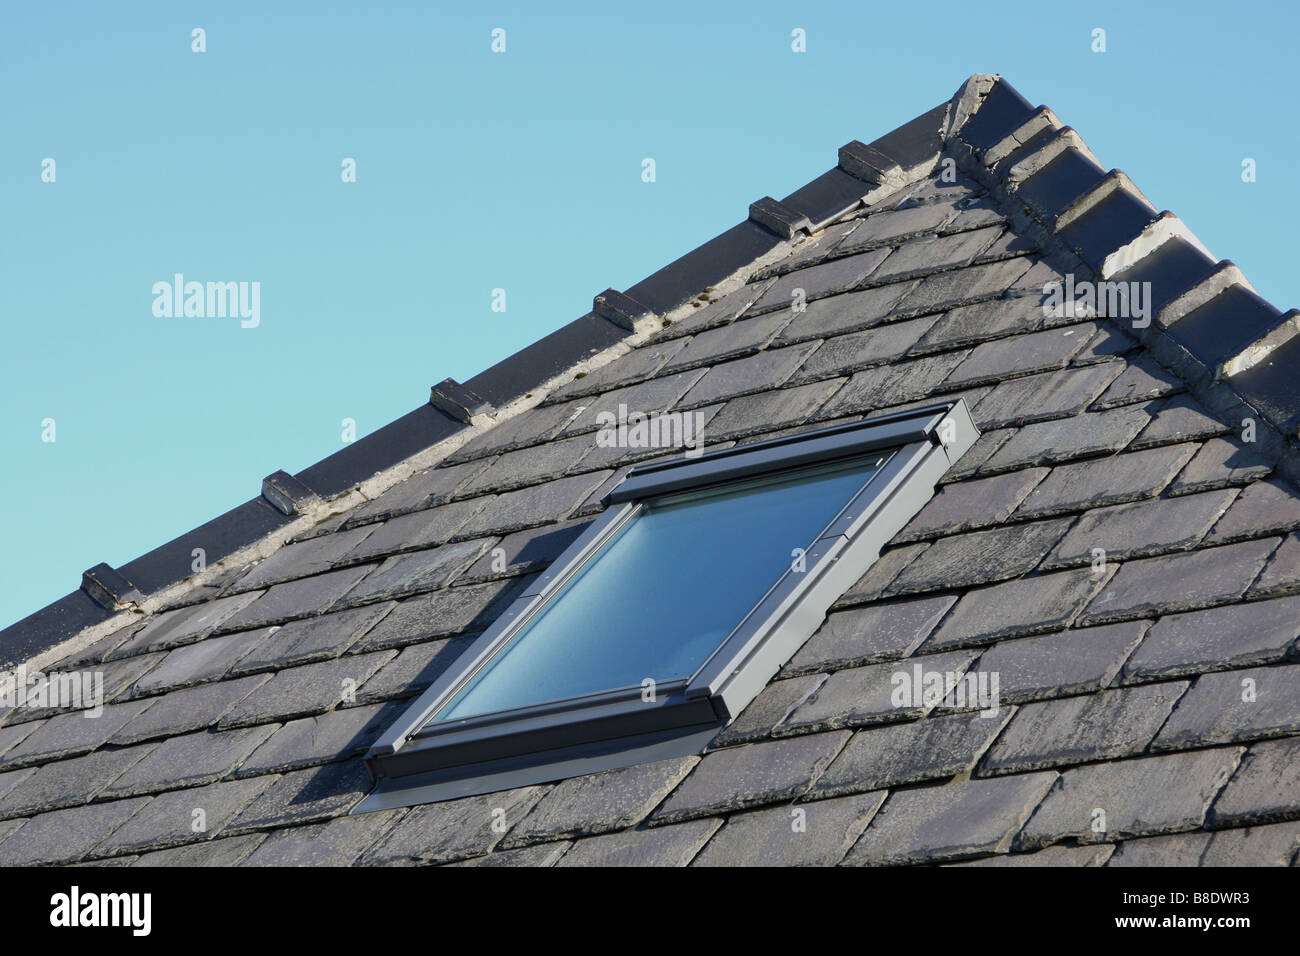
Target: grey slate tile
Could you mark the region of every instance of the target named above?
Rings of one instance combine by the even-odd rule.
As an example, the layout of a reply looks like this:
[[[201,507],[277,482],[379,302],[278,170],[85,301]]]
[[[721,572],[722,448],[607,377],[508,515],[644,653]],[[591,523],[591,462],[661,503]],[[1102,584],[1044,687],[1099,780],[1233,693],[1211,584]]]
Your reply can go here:
[[[155,615],[126,642],[107,654],[105,659],[110,660],[139,653],[171,647],[194,641],[211,629],[220,625],[258,599],[258,593],[249,593],[221,598]]]
[[[1058,466],[1026,496],[1016,513],[1016,517],[1040,517],[1144,499],[1158,494],[1193,455],[1197,446],[1186,443],[1131,452]]]
[[[1196,551],[1142,559],[1125,562],[1083,611],[1080,620],[1086,623],[1097,623],[1201,608],[1237,600],[1254,579],[1279,541],[1273,538],[1212,548],[1203,547]]]
[[[242,836],[216,839],[202,843],[190,844],[151,852],[139,856],[131,865],[137,867],[226,867],[239,865],[267,836],[259,833]]]
[[[1075,417],[1030,424],[1013,434],[982,466],[981,472],[1001,471],[1041,464],[1053,464],[1091,456],[1117,452],[1125,447],[1150,419],[1143,405],[1124,407],[1104,412],[1086,413]]]
[[[261,777],[252,779],[220,782],[201,787],[172,791],[155,797],[127,822],[96,847],[96,854],[108,856],[152,850],[207,840],[225,832],[238,813],[270,786],[275,778]]]
[[[785,669],[788,673],[804,673],[833,670],[906,657],[922,643],[957,600],[956,595],[934,595],[920,598],[874,604],[869,606],[831,613],[821,627],[793,657]]]
[[[616,832],[577,840],[557,863],[559,867],[579,866],[598,867],[627,866],[648,867],[679,867],[687,865],[723,822],[719,819],[704,819],[671,826],[665,826]]]
[[[772,867],[836,865],[860,836],[884,800],[886,794],[879,792],[760,810],[732,815],[721,830],[716,833],[692,865],[698,866],[768,866]]]
[[[205,684],[170,692],[159,697],[147,699],[138,703],[148,705],[147,709],[122,724],[109,738],[113,744],[126,744],[162,737],[171,737],[191,731],[204,729],[215,724],[240,701],[268,679],[268,675],[255,675],[236,679]]]
[[[620,408],[649,415],[668,410],[705,376],[705,369],[694,369],[686,371],[675,372],[641,383],[580,400],[577,404],[581,411],[560,432],[561,436],[590,432],[600,427],[603,415],[619,416]]]
[[[447,586],[459,573],[470,565],[493,543],[491,539],[478,539],[449,544],[429,550],[394,556],[385,560],[347,595],[347,603],[354,604],[380,599],[385,600]],[[365,566],[369,572],[373,566]]]
[[[794,387],[788,387],[741,397],[727,402],[708,422],[704,430],[706,446],[721,439],[769,431],[775,426],[795,424],[804,421],[826,402],[843,383],[843,379],[831,379]]]
[[[956,462],[952,464],[941,480],[941,484],[965,479],[973,476],[978,470],[1017,430],[1010,428],[1003,428],[983,432],[972,446]]]
[[[80,757],[45,764],[34,771],[17,771],[27,775],[0,797],[0,816],[7,818],[31,815],[59,808],[85,804],[101,794],[107,786],[147,755],[153,748],[153,744],[117,750],[100,750]]]
[[[511,850],[499,851],[480,857],[448,864],[455,867],[536,867],[541,868],[553,866],[565,853],[571,845],[570,841],[564,840]]]
[[[524,817],[547,791],[546,787],[526,787],[508,791],[468,797],[413,807],[405,817],[365,852],[360,861],[361,865],[426,865],[473,858],[489,853],[508,830]]]
[[[267,725],[231,732],[202,732],[172,737],[158,744],[128,749],[143,752],[126,772],[116,778],[103,792],[107,795],[115,797],[129,796],[170,789],[199,786],[217,781],[231,772],[278,730],[277,725]]]
[[[396,606],[393,602],[385,602],[294,621],[278,628],[238,661],[229,671],[236,676],[268,669],[328,659],[344,653],[364,634]]]
[[[551,788],[523,819],[510,829],[500,844],[504,850],[541,841],[591,835],[634,826],[643,820],[700,761],[696,756],[670,759],[566,779]]]
[[[1187,395],[1178,395],[1156,405],[1150,422],[1131,444],[1136,449],[1164,443],[1206,439],[1228,432],[1228,427],[1213,417],[1194,399]]]
[[[20,827],[10,832],[0,845],[0,866],[27,866],[37,864],[65,864],[79,860],[108,837],[148,802],[148,798],[129,799],[57,810],[30,818]]]
[[[728,294],[718,297],[711,296],[710,304],[702,307],[681,319],[662,333],[660,337],[666,339],[680,335],[691,334],[732,321],[746,310],[771,284],[770,279],[764,278],[757,281],[752,281]]]
[[[372,786],[372,778],[363,761],[357,759],[287,773],[277,778],[261,776],[235,782],[249,785],[274,780],[273,784],[244,809],[227,829],[230,833],[318,821],[346,814],[368,794]]]
[[[1191,548],[1200,541],[1232,502],[1238,492],[1227,490],[1169,498],[1159,498],[1098,508],[1084,513],[1042,564],[1046,568],[1077,566],[1092,562],[1094,549],[1103,548],[1107,560],[1123,560]]]
[[[847,590],[836,603],[836,607],[841,607],[864,603],[877,599],[900,573],[907,566],[929,547],[929,543],[916,543],[886,549],[858,581]]]
[[[769,803],[789,801],[803,795],[849,739],[849,731],[838,731],[744,745],[708,753],[651,819],[654,824],[677,822]]]
[[[1057,774],[1048,772],[1015,776],[993,780],[972,780],[892,793],[844,861],[847,865],[891,865],[938,862],[1007,851],[1014,837],[1055,782]]]
[[[655,375],[676,355],[687,345],[685,337],[665,340],[661,337],[641,347],[631,350],[612,362],[592,371],[575,375],[574,379],[554,392],[551,399],[568,399],[609,390],[646,379]],[[692,319],[699,318],[697,313],[673,327],[674,333]]]
[[[332,607],[376,566],[361,565],[274,585],[250,605],[221,624],[221,632],[251,629],[324,612]]]
[[[915,284],[912,280],[874,287],[866,290],[835,295],[808,302],[805,311],[796,314],[775,341],[777,346],[848,333],[879,325]]]
[[[1294,664],[1257,669],[1230,671],[1206,674],[1197,679],[1152,744],[1154,750],[1176,749],[1300,733],[1300,665]]]
[[[777,308],[790,309],[794,290],[803,290],[803,298],[808,301],[839,292],[847,291],[878,271],[880,265],[891,254],[887,248],[837,259],[788,273],[776,280],[750,308],[750,313],[758,313]]]
[[[779,386],[789,378],[816,346],[816,342],[768,350],[749,357],[727,362],[711,367],[700,381],[686,394],[679,404],[680,408],[692,408]]]
[[[584,404],[582,399],[567,402],[538,406],[527,409],[507,419],[495,422],[488,429],[472,439],[446,459],[446,465],[460,465],[468,461],[526,445],[538,443],[552,437],[569,422]]]
[[[339,555],[349,561],[382,558],[401,552],[426,549],[444,544],[472,517],[493,501],[489,495],[454,501],[425,510],[410,512],[390,518],[379,524],[365,526],[371,533],[354,547]],[[510,455],[531,454],[531,449],[504,455],[498,462]],[[484,476],[498,474],[496,465],[484,472]],[[491,484],[491,480],[484,478],[485,482]]]
[[[458,585],[532,571],[542,571],[569,546],[591,523],[590,519],[577,519],[517,532],[502,539],[457,579]]]
[[[1048,472],[1047,468],[1032,468],[989,477],[945,484],[937,493],[893,540],[897,542],[949,535],[1004,522]]]
[[[334,710],[321,715],[288,721],[283,726],[268,725],[274,732],[235,772],[235,776],[246,776],[294,770],[362,754],[379,735],[400,716],[401,704],[365,705]]]
[[[1072,630],[1012,641],[1002,641],[982,654],[974,672],[998,673],[999,694],[1004,703],[1012,704],[1076,694],[1092,693],[1110,685],[1126,659],[1146,631],[1147,621],[1132,621],[1118,624]]]
[[[220,720],[219,726],[225,729],[324,713],[344,701],[353,701],[358,690],[372,674],[396,655],[396,651],[387,650],[349,656],[280,670],[233,706]]]
[[[1256,601],[1164,616],[1157,621],[1124,667],[1125,680],[1194,675],[1203,672],[1279,662],[1293,649],[1300,634],[1300,595],[1271,600]]]
[[[730,324],[701,332],[693,336],[685,348],[675,354],[665,366],[665,373],[724,361],[767,347],[793,317],[787,309],[750,318],[742,318]]]
[[[363,703],[387,700],[397,697],[407,697],[426,688],[462,655],[472,641],[467,637],[436,640],[408,646],[371,676],[357,694],[357,701]]]
[[[367,651],[406,645],[430,638],[455,634],[475,628],[484,629],[509,602],[520,587],[522,579],[516,579],[453,587],[403,600],[352,647],[357,651]]]
[[[965,360],[949,376],[945,383],[950,386],[998,382],[1010,376],[1051,369],[1062,369],[1072,356],[1086,343],[1076,326],[1038,331],[983,343],[974,348]]]
[[[1270,822],[1294,817],[1300,813],[1300,736],[1252,743],[1231,779],[1214,802],[1209,815],[1209,823],[1215,826],[1236,826]]]
[[[18,766],[68,757],[94,750],[119,733],[123,726],[127,726],[153,705],[152,700],[106,705],[99,717],[86,716],[92,711],[77,711],[61,714],[45,721],[19,743],[5,753],[0,765],[7,769]]]
[[[135,683],[135,694],[151,694],[165,689],[185,687],[222,677],[247,654],[277,629],[271,627],[231,633],[220,637],[212,637],[171,650],[162,662]]]
[[[1192,867],[1200,865],[1200,860],[1212,838],[1212,833],[1198,831],[1123,841],[1119,843],[1106,865],[1110,867]]]
[[[1104,865],[1115,849],[1109,843],[1091,846],[1055,846],[1031,853],[1012,853],[956,863],[947,865],[963,867],[1098,867]]]
[[[887,593],[895,594],[936,589],[951,589],[1008,579],[1031,571],[1061,538],[1072,520],[1063,518],[1000,527],[941,538],[904,569],[889,587]]]
[[[895,675],[904,674],[910,678],[916,666],[921,666],[925,673],[963,674],[977,655],[968,651],[947,654],[931,655],[837,671],[803,704],[796,709],[778,730],[785,732],[830,729],[849,726],[907,720],[921,715],[933,706],[904,695]]]
[[[1027,424],[1082,412],[1118,374],[1124,365],[1119,362],[1103,362],[1074,369],[1056,370],[1000,381],[996,388],[976,405],[972,414],[977,427],[983,429]]]
[[[14,747],[40,727],[43,723],[39,720],[17,724],[8,724],[0,728],[0,755],[6,754]]]
[[[388,810],[336,818],[328,822],[274,831],[242,862],[241,866],[311,867],[352,865],[363,852],[402,816],[405,810]]]
[[[1242,491],[1229,510],[1211,532],[1206,541],[1213,543],[1223,543],[1280,531],[1293,531],[1300,527],[1300,496],[1281,480],[1256,481]]]
[[[855,252],[888,244],[896,244],[898,240],[937,232],[957,217],[959,210],[951,203],[936,203],[875,212],[864,220],[835,247],[836,254]]]
[[[967,264],[994,242],[1003,231],[999,225],[941,237],[916,239],[902,244],[870,277],[873,282],[901,279],[945,270]]]
[[[1300,822],[1290,821],[1268,825],[1219,831],[1214,833],[1199,863],[1205,867],[1280,866],[1295,866],[1297,850],[1300,846]]]
[[[435,506],[449,500],[461,486],[478,474],[490,463],[486,458],[458,465],[440,465],[417,472],[353,511],[344,524],[351,526],[366,523],[405,513]]]
[[[960,304],[968,304],[974,300],[1002,295],[1006,289],[1030,268],[1031,262],[1026,256],[948,271],[925,277],[896,307],[896,311],[903,314],[921,314]]]
[[[1229,747],[1178,754],[1123,760],[1077,767],[1067,770],[1023,830],[1017,841],[1018,848],[1037,848],[1072,839],[1082,843],[1110,842],[1126,838],[1193,830],[1203,822],[1207,808],[1236,767],[1244,748]]]
[[[1185,385],[1179,378],[1148,357],[1144,356],[1128,364],[1122,372],[1096,401],[1095,408],[1104,409],[1132,403],[1149,401],[1185,390]]]
[[[1234,441],[1224,438],[1211,438],[1205,442],[1195,456],[1170,485],[1170,494],[1180,495],[1250,483],[1266,476],[1272,471],[1272,466],[1258,455]]]
[[[358,547],[376,529],[368,526],[347,531],[339,531],[284,546],[263,560],[231,586],[231,593],[267,587],[280,582],[309,576],[330,570],[344,555]]]
[[[975,345],[989,340],[1035,329],[1041,321],[1041,311],[1027,298],[996,299],[953,308],[940,316],[918,342],[913,351],[917,353],[947,350]]]
[[[1041,633],[1067,627],[1101,582],[1102,578],[1086,568],[1020,578],[986,587],[968,590],[940,627],[925,643],[925,651],[930,652],[980,645],[1001,638]]]
[[[814,798],[866,791],[881,791],[893,787],[968,773],[980,756],[1011,718],[1012,710],[1002,707],[996,714],[986,717],[977,712],[928,716],[915,721],[868,728],[858,731],[813,786],[809,796]]]
[[[828,338],[806,361],[794,377],[795,381],[817,380],[871,366],[897,361],[910,349],[935,320],[931,315],[918,318],[884,324],[861,331]]]
[[[958,351],[869,368],[853,374],[849,380],[824,407],[823,413],[828,416],[842,415],[885,408],[892,405],[930,397],[955,366],[960,363],[966,353]]]
[[[1187,682],[1169,682],[1097,692],[1078,697],[1029,703],[1019,707],[1011,723],[982,761],[980,771],[982,775],[1016,773],[1134,755],[1143,751],[1159,730],[1188,686]]]
[[[1247,597],[1273,596],[1292,593],[1300,588],[1300,534],[1293,533],[1287,536],[1269,559],[1263,571],[1247,591]]]
[[[793,711],[818,689],[825,679],[825,675],[817,673],[770,682],[758,695],[710,744],[713,749],[747,742],[765,737]]]
[[[460,532],[465,536],[507,533],[565,518],[597,487],[610,477],[611,471],[599,472],[572,476],[501,494],[494,499],[492,507],[478,513]]]

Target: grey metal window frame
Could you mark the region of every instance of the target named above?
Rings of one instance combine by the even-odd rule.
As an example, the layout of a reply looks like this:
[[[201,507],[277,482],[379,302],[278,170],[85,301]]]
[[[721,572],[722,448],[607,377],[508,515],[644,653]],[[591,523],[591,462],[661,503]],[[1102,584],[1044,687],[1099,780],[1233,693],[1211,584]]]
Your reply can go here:
[[[869,568],[881,549],[930,499],[940,478],[979,436],[964,401],[959,399],[852,423],[634,468],[604,499],[605,510],[373,744],[365,758],[377,782],[355,813],[478,794],[699,751],[748,705],[823,620],[830,606]],[[638,686],[439,723],[430,720],[621,530],[648,502],[666,495],[721,486],[762,475],[794,471],[888,449],[895,453],[865,482],[806,551],[803,571],[787,570],[691,677],[657,685],[653,701],[645,701]]]

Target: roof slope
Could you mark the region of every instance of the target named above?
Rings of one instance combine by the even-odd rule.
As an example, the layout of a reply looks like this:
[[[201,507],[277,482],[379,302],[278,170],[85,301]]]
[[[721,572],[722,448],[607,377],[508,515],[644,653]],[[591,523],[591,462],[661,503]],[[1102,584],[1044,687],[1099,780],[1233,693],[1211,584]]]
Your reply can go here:
[[[749,220],[625,293],[602,293],[592,314],[466,384],[438,386],[432,404],[298,476],[271,476],[264,497],[122,569],[99,568],[63,605],[5,632],[47,670],[98,669],[108,703],[102,716],[15,708],[0,725],[0,863],[285,864],[299,863],[1008,864],[1129,865],[1295,863],[1300,826],[1300,496],[1296,491],[1295,397],[1284,389],[1294,322],[1254,296],[1231,264],[1216,264],[1172,215],[1156,213],[1121,173],[1105,174],[1074,134],[993,77],[974,76],[946,103],[876,143],[845,146],[838,167],[782,200],[756,202]],[[663,453],[596,446],[596,416],[602,410],[703,410],[707,445],[747,442],[962,395],[984,435],[811,638],[707,754],[410,809],[348,815],[371,787],[361,754],[382,729],[600,509],[600,498],[632,464]],[[1045,313],[1044,285],[1068,276],[1078,284],[1095,278],[1149,281],[1159,312],[1147,328],[1073,307]],[[989,716],[972,709],[893,706],[893,674],[997,674],[1002,707]],[[215,540],[208,570],[187,580],[190,543]]]

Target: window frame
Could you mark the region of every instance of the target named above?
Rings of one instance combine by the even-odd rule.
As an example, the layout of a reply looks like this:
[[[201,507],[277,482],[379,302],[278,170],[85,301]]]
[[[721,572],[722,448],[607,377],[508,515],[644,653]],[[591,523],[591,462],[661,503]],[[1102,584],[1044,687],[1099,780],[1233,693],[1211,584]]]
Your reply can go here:
[[[604,498],[605,509],[400,716],[371,747],[365,757],[377,786],[356,812],[449,799],[700,751],[751,702],[824,619],[829,607],[868,570],[885,544],[929,501],[940,478],[979,436],[963,399],[959,399],[827,428],[635,467]],[[639,514],[644,503],[667,495],[713,488],[767,474],[803,469],[891,449],[895,453],[864,483],[806,550],[803,572],[788,568],[691,677],[655,685],[654,701],[643,700],[639,685],[439,723],[432,720],[615,535]]]

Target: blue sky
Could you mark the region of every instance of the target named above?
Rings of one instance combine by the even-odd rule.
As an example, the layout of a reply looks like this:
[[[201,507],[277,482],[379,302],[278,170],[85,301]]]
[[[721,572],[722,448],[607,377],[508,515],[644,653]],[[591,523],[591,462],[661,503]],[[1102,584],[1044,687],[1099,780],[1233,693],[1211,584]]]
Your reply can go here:
[[[281,467],[292,473],[341,448],[343,418],[363,436],[426,401],[428,386],[448,376],[463,380],[585,312],[600,289],[625,288],[738,221],[757,197],[784,195],[834,164],[838,145],[873,139],[946,99],[971,72],[1001,72],[1033,103],[1046,103],[1081,133],[1105,166],[1125,169],[1158,208],[1174,209],[1217,257],[1235,260],[1265,298],[1284,309],[1297,304],[1289,225],[1300,217],[1300,196],[1290,163],[1300,144],[1293,118],[1295,5],[1257,3],[1227,13],[1221,3],[998,4],[995,16],[966,3],[551,4],[545,15],[528,5],[452,4],[224,3],[8,4],[0,16],[0,238],[4,347],[0,349],[1,627],[76,588],[83,570],[104,560],[116,567],[258,493],[261,477]],[[189,280],[260,282],[260,324],[243,329],[238,319],[155,317],[153,285],[180,272]],[[491,30],[506,29],[506,52],[491,53]],[[792,29],[806,30],[807,53],[791,52]],[[1241,161],[1256,159],[1257,182],[1242,183]],[[1093,29],[1106,30],[1106,53],[1091,52]],[[356,183],[341,182],[343,159],[356,160]],[[506,313],[491,311],[494,288],[506,289]],[[206,53],[191,51],[193,28],[206,31]],[[656,160],[656,182],[640,178],[645,157]],[[44,159],[55,160],[55,182],[42,182]],[[44,419],[55,420],[55,442],[42,441]]]

